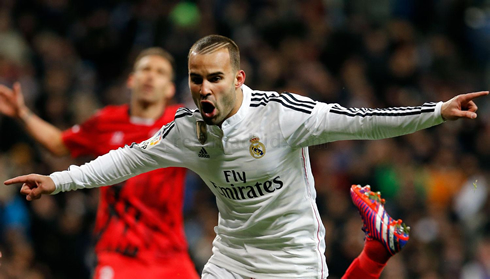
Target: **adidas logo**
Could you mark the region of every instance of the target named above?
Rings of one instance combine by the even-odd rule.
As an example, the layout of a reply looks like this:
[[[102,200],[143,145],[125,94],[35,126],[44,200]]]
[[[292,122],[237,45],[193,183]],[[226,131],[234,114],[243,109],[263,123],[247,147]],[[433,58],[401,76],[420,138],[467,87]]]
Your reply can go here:
[[[207,152],[204,148],[205,147],[202,147],[198,155],[199,157],[204,158],[210,158],[209,154]]]

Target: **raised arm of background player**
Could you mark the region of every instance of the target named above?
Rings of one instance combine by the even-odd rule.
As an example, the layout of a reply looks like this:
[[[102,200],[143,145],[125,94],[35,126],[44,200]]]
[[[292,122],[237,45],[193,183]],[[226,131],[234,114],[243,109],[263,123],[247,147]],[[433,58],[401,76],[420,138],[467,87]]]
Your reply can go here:
[[[37,116],[25,105],[23,93],[22,94],[20,83],[16,82],[12,89],[0,84],[0,113],[19,120],[23,123],[28,133],[38,142],[54,155],[59,156],[69,155],[69,151],[62,139],[62,131],[56,127]]]
[[[477,117],[477,106],[473,101],[473,99],[483,96],[488,95],[490,91],[483,91],[481,92],[469,93],[459,95],[443,103],[441,107],[441,117],[445,120],[455,120],[461,118],[473,119]],[[5,185],[9,185],[19,183],[23,183],[20,192],[25,195],[27,200],[31,201],[35,199],[39,199],[43,194],[52,194],[56,189],[54,181],[48,176],[33,174],[28,175],[20,176],[8,180],[4,182]],[[98,177],[97,180],[102,179],[99,184],[102,185],[110,185],[115,181],[122,178],[121,177],[117,178],[111,177],[115,174],[110,171],[116,167],[109,165],[99,165],[103,160],[99,158],[94,161],[99,164],[98,167],[106,169],[101,172],[103,177]],[[136,160],[130,163],[132,169],[138,169],[138,164],[142,164],[142,160],[137,153],[135,156]],[[151,164],[144,167],[149,170],[152,168],[156,168],[157,163],[156,160],[150,158]],[[124,151],[117,153],[120,150],[111,152],[117,152],[116,156],[122,155]],[[91,168],[94,164],[92,160],[88,167]],[[139,173],[131,173],[130,175],[134,176]],[[101,157],[107,156],[111,156],[109,153]],[[125,168],[125,172],[132,171]]]

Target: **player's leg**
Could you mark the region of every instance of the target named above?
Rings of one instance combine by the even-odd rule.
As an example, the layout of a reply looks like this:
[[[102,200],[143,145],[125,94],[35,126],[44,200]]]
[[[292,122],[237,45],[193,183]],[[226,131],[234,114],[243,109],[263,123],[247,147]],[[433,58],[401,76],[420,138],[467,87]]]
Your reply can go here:
[[[379,192],[375,193],[371,191],[369,186],[362,187],[354,184],[351,188],[351,197],[354,203],[359,210],[361,216],[364,224],[362,228],[366,235],[364,248],[360,255],[355,259],[348,269],[343,277],[344,279],[353,278],[363,278],[370,279],[379,278],[381,273],[389,259],[403,248],[409,239],[409,228],[404,225],[401,220],[395,220],[391,218],[385,210],[383,205],[385,201],[381,197]]]

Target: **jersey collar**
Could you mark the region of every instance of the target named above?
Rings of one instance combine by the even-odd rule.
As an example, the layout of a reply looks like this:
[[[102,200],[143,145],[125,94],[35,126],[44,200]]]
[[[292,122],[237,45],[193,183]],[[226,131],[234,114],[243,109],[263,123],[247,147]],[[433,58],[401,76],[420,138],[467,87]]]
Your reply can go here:
[[[130,121],[131,123],[136,125],[151,126],[155,123],[155,121],[154,119],[142,118],[143,117],[130,116]]]
[[[243,84],[241,87],[243,94],[243,98],[242,103],[239,109],[235,114],[224,121],[221,126],[222,126],[223,131],[224,131],[238,123],[244,118],[248,112],[250,105],[251,92],[252,92],[251,88]]]

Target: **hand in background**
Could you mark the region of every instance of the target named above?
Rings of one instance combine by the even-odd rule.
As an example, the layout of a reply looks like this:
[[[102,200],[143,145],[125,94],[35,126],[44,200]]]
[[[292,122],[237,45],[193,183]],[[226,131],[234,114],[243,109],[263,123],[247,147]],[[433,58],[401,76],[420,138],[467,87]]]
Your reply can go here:
[[[23,118],[29,111],[25,104],[24,97],[21,88],[20,83],[16,81],[12,89],[0,84],[0,113],[13,118]]]

